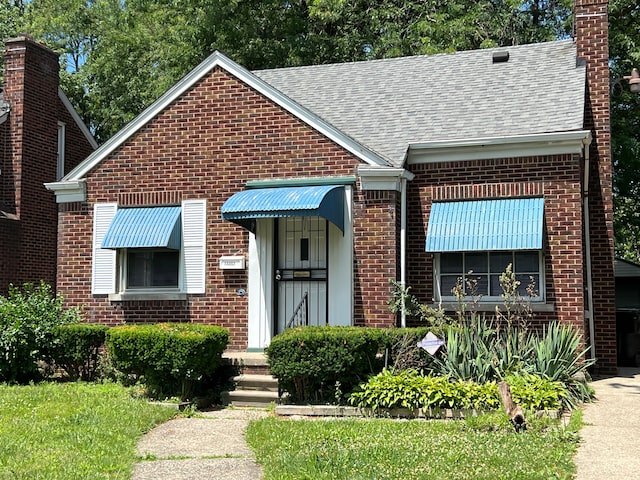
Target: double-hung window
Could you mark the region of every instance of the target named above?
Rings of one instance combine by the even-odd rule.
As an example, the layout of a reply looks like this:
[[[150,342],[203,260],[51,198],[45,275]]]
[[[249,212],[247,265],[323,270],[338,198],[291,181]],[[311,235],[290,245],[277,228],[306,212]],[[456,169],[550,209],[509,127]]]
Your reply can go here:
[[[433,202],[427,230],[426,251],[434,253],[434,293],[437,300],[452,301],[456,299],[453,290],[459,283],[466,295],[480,296],[480,302],[498,302],[503,294],[500,278],[509,266],[519,282],[518,294],[533,301],[544,301],[543,213],[544,203],[543,198],[512,198],[506,199],[448,202]]]
[[[116,300],[137,299],[146,295],[164,296],[168,299],[176,294],[193,293],[204,293],[205,279],[206,200],[188,200],[179,205],[140,207],[119,207],[114,203],[95,204],[94,209],[94,236],[92,290],[93,294],[110,294]]]

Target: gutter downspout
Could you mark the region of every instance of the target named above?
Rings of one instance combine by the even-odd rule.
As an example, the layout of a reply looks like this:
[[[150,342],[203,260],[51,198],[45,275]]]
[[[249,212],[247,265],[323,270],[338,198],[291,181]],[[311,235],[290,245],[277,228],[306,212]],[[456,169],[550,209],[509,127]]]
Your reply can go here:
[[[401,178],[401,215],[400,238],[400,285],[404,292],[404,290],[406,283],[406,240],[407,208],[407,178],[403,175]],[[406,329],[406,315],[404,299],[404,294],[401,299],[401,327]]]
[[[585,312],[589,323],[590,351],[590,359],[596,360],[595,343],[595,328],[593,314],[592,270],[591,259],[590,232],[589,195],[590,146],[591,142],[591,137],[583,139],[584,149],[584,157],[585,161],[584,172],[583,197],[584,224],[586,268],[587,270],[587,312]]]

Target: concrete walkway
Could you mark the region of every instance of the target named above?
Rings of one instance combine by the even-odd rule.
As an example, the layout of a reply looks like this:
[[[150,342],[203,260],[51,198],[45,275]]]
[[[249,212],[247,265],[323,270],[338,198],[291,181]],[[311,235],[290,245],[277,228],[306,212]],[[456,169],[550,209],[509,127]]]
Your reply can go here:
[[[620,368],[617,377],[594,379],[592,385],[596,393],[596,401],[584,408],[583,420],[585,424],[581,431],[582,442],[575,458],[577,469],[577,480],[624,480],[640,478],[640,368]]]
[[[208,412],[199,412],[195,418],[178,418],[160,425],[144,436],[137,446],[138,454],[144,459],[134,466],[133,480],[200,480],[204,479],[219,480],[257,480],[262,478],[262,471],[255,461],[254,456],[244,440],[244,431],[251,420],[261,418],[267,415],[267,411],[255,409],[226,409]]]

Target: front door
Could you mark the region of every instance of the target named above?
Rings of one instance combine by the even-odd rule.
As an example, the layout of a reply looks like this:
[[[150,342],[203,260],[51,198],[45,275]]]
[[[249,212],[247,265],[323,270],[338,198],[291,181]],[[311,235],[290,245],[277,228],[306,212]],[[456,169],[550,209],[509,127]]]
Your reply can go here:
[[[327,325],[327,270],[328,248],[327,236],[328,224],[326,219],[319,217],[284,217],[276,220],[277,226],[275,273],[277,286],[275,294],[276,326],[276,334],[294,326]]]

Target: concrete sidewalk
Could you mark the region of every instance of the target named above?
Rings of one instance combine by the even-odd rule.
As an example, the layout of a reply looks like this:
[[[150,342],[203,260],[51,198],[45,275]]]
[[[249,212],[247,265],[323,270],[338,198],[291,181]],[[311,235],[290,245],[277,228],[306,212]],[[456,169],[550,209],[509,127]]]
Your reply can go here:
[[[144,436],[137,446],[138,454],[145,459],[135,465],[132,480],[200,480],[204,479],[219,480],[257,480],[262,478],[262,471],[255,461],[254,456],[244,440],[244,431],[251,420],[266,417],[267,411],[255,409],[225,409],[207,412],[199,412],[195,418],[178,418],[160,425]]]
[[[596,480],[600,479],[615,480],[624,480],[640,478],[640,368],[620,368],[617,377],[594,379],[592,385],[596,393],[596,401],[584,408],[583,420],[585,424],[581,431],[582,442],[575,458],[577,469],[576,480]]]

